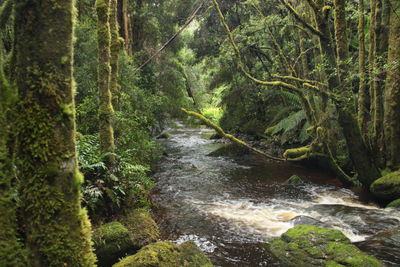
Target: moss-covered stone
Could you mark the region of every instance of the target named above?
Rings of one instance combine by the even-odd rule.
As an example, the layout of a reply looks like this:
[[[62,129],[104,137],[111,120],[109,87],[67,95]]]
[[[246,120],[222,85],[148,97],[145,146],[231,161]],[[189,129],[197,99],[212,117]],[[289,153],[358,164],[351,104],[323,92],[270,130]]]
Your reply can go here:
[[[196,267],[209,267],[213,266],[209,259],[199,250],[193,242],[186,242],[178,246],[169,242],[157,242],[143,247],[137,254],[125,258],[112,267],[173,267],[185,266]]]
[[[304,184],[304,182],[300,177],[296,175],[293,175],[284,183],[294,185]]]
[[[303,225],[299,225],[290,229],[279,238],[274,240],[271,244],[266,247],[280,262],[286,266],[294,266],[298,267],[303,266],[328,266],[332,267],[337,266],[350,266],[354,267],[373,266],[385,266],[377,260],[377,259],[362,252],[355,246],[350,241],[344,234],[337,230],[326,229],[315,226]]]
[[[400,171],[398,171],[387,174],[373,182],[370,187],[370,191],[377,197],[383,199],[392,200],[399,199],[400,197]]]
[[[127,253],[134,251],[134,243],[130,236],[129,230],[119,222],[113,222],[102,225],[94,231],[93,239],[95,246],[95,252],[98,258],[98,266],[109,266],[117,261],[119,258],[127,255]]]
[[[128,212],[123,221],[127,228],[129,232],[130,239],[131,239],[135,247],[140,248],[158,240],[160,236],[159,229],[156,223],[153,219],[148,211],[144,209],[139,209]]]
[[[156,137],[158,138],[156,139],[166,139],[170,138],[170,134],[168,132],[164,132],[162,133]]]
[[[400,199],[397,199],[391,202],[387,205],[387,208],[400,208]]]

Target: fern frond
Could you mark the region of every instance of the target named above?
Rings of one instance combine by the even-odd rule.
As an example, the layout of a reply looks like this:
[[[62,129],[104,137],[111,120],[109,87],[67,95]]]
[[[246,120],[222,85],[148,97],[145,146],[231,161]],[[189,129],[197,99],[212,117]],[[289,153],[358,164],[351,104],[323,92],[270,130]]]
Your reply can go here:
[[[291,114],[287,117],[282,120],[277,124],[276,123],[275,128],[272,134],[276,134],[282,132],[284,133],[289,131],[297,127],[300,127],[302,123],[306,120],[306,116],[305,111],[301,110],[299,111]]]

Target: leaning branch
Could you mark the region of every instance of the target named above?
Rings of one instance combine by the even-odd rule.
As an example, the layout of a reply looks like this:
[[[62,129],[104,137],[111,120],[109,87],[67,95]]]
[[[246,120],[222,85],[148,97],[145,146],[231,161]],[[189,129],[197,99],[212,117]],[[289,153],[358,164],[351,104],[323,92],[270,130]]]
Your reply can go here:
[[[250,150],[256,153],[264,156],[270,159],[278,161],[285,161],[285,160],[281,158],[275,157],[255,148],[251,146],[245,142],[237,138],[230,134],[225,133],[223,129],[219,126],[215,124],[211,121],[202,115],[196,112],[185,110],[187,109],[181,108],[182,111],[201,120],[202,121],[208,126],[212,128],[218,132],[221,135],[225,137],[233,142]]]
[[[186,28],[194,19],[203,6],[204,2],[202,2],[193,12],[187,19],[184,25],[182,25],[178,31],[161,47],[143,63],[137,68],[136,67],[135,72],[141,69],[145,66],[156,57],[174,40],[175,40],[178,35],[183,32]]]
[[[310,24],[305,21],[296,11],[293,7],[284,0],[280,0],[280,1],[286,8],[301,24],[308,29],[314,34],[319,36],[320,38],[325,39],[327,38],[318,30]]]

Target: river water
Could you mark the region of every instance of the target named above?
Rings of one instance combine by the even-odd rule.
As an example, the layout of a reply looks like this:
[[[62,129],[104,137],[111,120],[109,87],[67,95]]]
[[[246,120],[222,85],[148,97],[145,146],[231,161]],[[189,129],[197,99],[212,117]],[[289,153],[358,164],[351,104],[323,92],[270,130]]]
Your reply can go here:
[[[207,155],[224,145],[208,138],[214,131],[209,129],[189,128],[176,121],[175,127],[169,129],[170,137],[160,141],[165,148],[166,152],[157,165],[154,176],[156,184],[152,199],[155,204],[155,214],[163,234],[163,239],[179,243],[189,240],[194,241],[211,259],[216,266],[280,266],[261,246],[271,238],[279,236],[294,225],[297,218],[315,219],[325,227],[339,229],[354,242],[361,242],[381,231],[399,227],[400,211],[380,209],[377,205],[363,201],[363,194],[340,188],[340,182],[328,173],[315,169],[302,167],[287,163],[272,162],[251,153],[235,156],[222,156],[216,157]],[[383,256],[377,255],[389,266],[400,266],[399,257],[388,250]],[[300,176],[306,183],[302,185],[290,185],[283,183],[293,174]]]

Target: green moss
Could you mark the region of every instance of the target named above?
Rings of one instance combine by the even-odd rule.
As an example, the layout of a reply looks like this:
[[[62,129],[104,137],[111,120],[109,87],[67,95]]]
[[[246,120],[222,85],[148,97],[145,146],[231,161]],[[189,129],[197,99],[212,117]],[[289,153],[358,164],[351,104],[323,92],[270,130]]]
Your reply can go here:
[[[140,248],[150,243],[157,241],[160,237],[159,229],[156,223],[153,219],[148,211],[143,209],[139,209],[128,212],[123,221],[129,231],[129,235],[135,247]]]
[[[207,267],[213,266],[207,257],[191,242],[187,242],[179,246],[169,242],[159,242],[148,245],[143,248],[136,254],[125,258],[112,267],[170,267],[174,266]]]
[[[292,175],[285,183],[294,185],[303,184],[304,184],[304,182],[300,177],[296,175]]]
[[[397,199],[391,202],[387,205],[387,208],[400,208],[400,199]]]
[[[94,231],[93,241],[94,241],[95,252],[98,258],[99,262],[99,266],[109,266],[115,262],[116,262],[118,258],[125,256],[130,251],[134,250],[134,245],[129,235],[128,229],[119,222],[112,222],[101,226]]]
[[[313,266],[350,266],[354,267],[373,266],[384,266],[377,259],[362,252],[355,246],[350,241],[344,234],[337,230],[326,229],[315,226],[303,225],[299,225],[290,229],[279,238],[272,241],[270,245],[266,247],[280,262],[286,266],[302,266],[306,267]]]
[[[371,184],[370,189],[373,194],[378,197],[383,199],[392,200],[399,199],[400,197],[400,171],[397,171],[390,173],[378,179]]]

